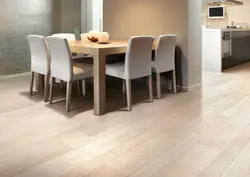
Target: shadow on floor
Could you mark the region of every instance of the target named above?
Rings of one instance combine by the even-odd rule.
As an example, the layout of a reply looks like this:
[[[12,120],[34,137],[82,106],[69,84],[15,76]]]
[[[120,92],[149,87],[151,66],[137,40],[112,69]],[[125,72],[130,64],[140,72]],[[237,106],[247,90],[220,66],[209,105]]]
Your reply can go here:
[[[38,91],[34,91],[32,96],[31,97],[29,92],[20,92],[19,94],[23,96],[23,97],[27,97],[26,98],[31,100],[32,101],[37,103],[43,101],[44,99],[43,93],[41,93]]]
[[[53,104],[51,105],[48,103],[44,103],[45,106],[63,115],[68,118],[71,118],[77,115],[88,111],[93,110],[94,105],[93,100],[93,85],[87,81],[86,86],[86,96],[79,96],[77,91],[77,87],[75,83],[73,85],[72,92],[71,107],[71,111],[67,113],[65,109],[66,100],[65,99],[66,92],[66,88],[60,88],[58,84],[54,86],[54,91]],[[107,113],[119,110],[120,111],[127,111],[126,99],[126,95],[122,91],[122,80],[111,77],[107,77],[107,85],[106,83],[107,90],[106,107]],[[145,102],[149,104],[149,91],[147,85],[147,79],[140,79],[132,82],[132,104],[134,105]],[[23,92],[19,94],[35,102],[36,103],[43,102],[43,91],[39,92],[35,91],[33,96],[29,96],[29,92]],[[163,95],[169,93],[167,85],[163,85],[162,92]],[[154,95],[156,95],[155,90],[155,83],[154,86]]]

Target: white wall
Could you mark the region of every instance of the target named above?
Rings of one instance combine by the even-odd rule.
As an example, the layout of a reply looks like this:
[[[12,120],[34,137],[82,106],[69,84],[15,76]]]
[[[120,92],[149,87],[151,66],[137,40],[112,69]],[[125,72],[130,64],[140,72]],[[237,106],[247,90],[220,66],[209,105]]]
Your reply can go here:
[[[201,48],[198,46],[201,46],[201,0],[104,0],[104,27],[103,25],[104,30],[110,33],[111,38],[116,39],[125,39],[135,35],[151,35],[158,36],[162,34],[168,34],[170,33],[177,34],[179,39],[178,42],[182,53],[180,59],[181,69],[181,74],[180,78],[184,87],[189,87],[197,84],[201,82]],[[195,30],[190,33],[189,30]],[[187,18],[189,14],[191,18]],[[189,42],[189,35],[191,39]],[[196,46],[198,51],[196,52]]]

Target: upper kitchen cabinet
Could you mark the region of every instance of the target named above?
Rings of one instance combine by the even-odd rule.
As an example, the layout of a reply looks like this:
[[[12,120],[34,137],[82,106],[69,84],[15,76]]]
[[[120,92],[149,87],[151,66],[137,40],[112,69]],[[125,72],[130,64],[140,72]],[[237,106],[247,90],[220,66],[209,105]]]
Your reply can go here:
[[[81,31],[83,32],[87,32],[91,30],[103,31],[103,0],[81,0]]]

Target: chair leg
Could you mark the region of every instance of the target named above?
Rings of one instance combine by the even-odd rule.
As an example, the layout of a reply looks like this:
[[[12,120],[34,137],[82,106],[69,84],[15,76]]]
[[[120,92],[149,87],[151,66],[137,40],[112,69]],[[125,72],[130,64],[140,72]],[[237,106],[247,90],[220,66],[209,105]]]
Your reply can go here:
[[[44,96],[44,102],[47,102],[48,100],[49,86],[49,75],[46,75],[45,78],[45,83]]]
[[[40,74],[39,75],[39,83],[41,87],[41,91],[44,89],[46,88],[43,86],[45,86],[44,79],[44,75]]]
[[[81,94],[81,88],[80,87],[81,83],[80,82],[82,81],[78,80],[75,82],[77,82],[77,86],[78,96],[82,95]]]
[[[148,82],[149,88],[149,90],[150,102],[153,103],[153,86],[152,75],[150,75],[149,78]]]
[[[94,78],[92,76],[90,79],[90,82],[93,86],[94,82]]]
[[[173,72],[173,89],[174,93],[177,93],[176,80],[176,74],[174,69]]]
[[[122,85],[123,83],[122,88],[123,94],[126,94],[126,81],[124,79],[123,81]]]
[[[126,88],[127,102],[127,107],[128,111],[131,111],[132,109],[132,105],[131,90],[131,80],[126,80]]]
[[[34,95],[33,94],[33,90],[34,76],[34,72],[31,73],[31,77],[30,90],[30,96]]]
[[[53,98],[53,87],[55,80],[55,78],[51,77],[50,80],[50,92],[49,99],[49,103],[52,104]]]
[[[70,82],[67,82],[67,88],[66,103],[66,112],[69,112],[70,110],[71,96],[72,84],[71,80]]]
[[[60,80],[60,89],[63,89],[64,87],[64,81],[62,80]]]
[[[86,80],[84,79],[83,78],[81,82],[82,84],[82,95],[85,96],[86,94]]]
[[[161,97],[161,74],[159,73],[156,74],[156,78],[157,92],[157,98],[160,99]]]

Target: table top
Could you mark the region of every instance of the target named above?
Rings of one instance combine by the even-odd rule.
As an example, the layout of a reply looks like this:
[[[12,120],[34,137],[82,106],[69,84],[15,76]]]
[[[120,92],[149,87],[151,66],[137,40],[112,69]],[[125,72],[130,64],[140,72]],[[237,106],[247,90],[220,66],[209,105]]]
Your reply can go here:
[[[88,41],[69,41],[69,45],[72,52],[80,53],[84,53],[94,55],[99,55],[100,51],[103,53],[108,54],[112,54],[125,53],[128,45],[128,40],[111,40],[109,44],[101,44]],[[157,48],[156,47],[156,41],[154,41],[153,49]]]
[[[100,44],[97,42],[93,43],[95,42],[85,41],[69,41],[70,48],[71,47],[80,47],[91,48],[95,48],[99,49],[106,48],[123,47],[127,47],[128,43],[128,40],[113,40],[108,44]]]
[[[83,41],[69,41],[70,48],[71,47],[77,47],[94,48],[106,48],[123,47],[127,47],[128,43],[128,40],[111,40],[110,43],[106,44],[101,44],[97,42]],[[156,44],[156,40],[154,43],[154,47]]]

